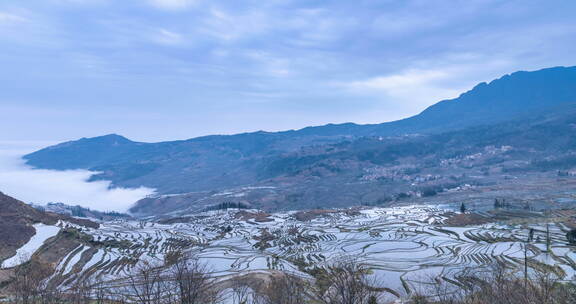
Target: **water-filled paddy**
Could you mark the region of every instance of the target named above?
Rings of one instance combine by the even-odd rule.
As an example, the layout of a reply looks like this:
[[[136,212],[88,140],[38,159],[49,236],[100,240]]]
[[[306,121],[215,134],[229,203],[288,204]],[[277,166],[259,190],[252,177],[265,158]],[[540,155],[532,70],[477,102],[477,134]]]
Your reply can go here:
[[[127,241],[132,245],[125,248],[108,247],[76,250],[60,262],[59,275],[70,277],[79,276],[72,269],[91,270],[92,275],[104,278],[129,273],[143,261],[161,264],[166,253],[176,250],[196,252],[201,259],[215,275],[221,276],[250,271],[265,271],[271,269],[287,270],[306,276],[305,270],[326,265],[345,255],[356,258],[372,268],[372,274],[378,281],[401,294],[424,281],[436,277],[449,277],[463,268],[487,265],[497,260],[513,266],[523,265],[525,241],[528,235],[528,227],[493,223],[467,227],[443,226],[446,211],[428,206],[365,209],[355,213],[331,212],[304,223],[295,219],[292,213],[279,213],[270,215],[271,221],[261,223],[236,219],[234,210],[211,212],[188,223],[165,225],[155,223],[125,222],[104,223],[101,228],[84,230],[96,239],[105,240],[118,239]],[[546,252],[546,225],[533,224],[529,227],[535,229],[535,239],[528,248],[527,255],[533,263],[544,263],[553,265],[569,279],[573,276],[576,263],[576,254],[565,240],[566,226],[553,224],[549,226],[552,247],[550,253]],[[80,267],[73,267],[77,262]]]

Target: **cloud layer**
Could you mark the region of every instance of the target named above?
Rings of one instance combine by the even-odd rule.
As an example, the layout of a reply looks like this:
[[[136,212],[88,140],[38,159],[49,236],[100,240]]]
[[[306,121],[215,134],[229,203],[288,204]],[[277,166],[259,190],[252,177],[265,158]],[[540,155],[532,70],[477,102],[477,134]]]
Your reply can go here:
[[[249,0],[122,0],[6,0],[0,2],[0,81],[3,85],[0,91],[0,127],[17,130],[1,136],[3,140],[41,139],[62,140],[114,132],[143,141],[185,138],[214,133],[230,133],[259,130],[280,130],[334,122],[376,123],[413,115],[441,99],[454,96],[478,83],[518,70],[530,70],[559,65],[574,65],[576,61],[576,23],[573,13],[576,8],[575,1],[514,0],[396,1],[366,0],[353,1]]]
[[[24,164],[20,157],[24,151],[5,144],[0,146],[0,184],[0,191],[28,203],[44,204],[50,202],[61,202],[73,205],[78,205],[101,211],[117,211],[124,212],[138,200],[153,193],[152,189],[143,188],[135,189],[125,189],[121,188],[109,189],[109,182],[102,181],[86,183],[92,172],[84,170],[62,171],[40,170],[32,169]]]

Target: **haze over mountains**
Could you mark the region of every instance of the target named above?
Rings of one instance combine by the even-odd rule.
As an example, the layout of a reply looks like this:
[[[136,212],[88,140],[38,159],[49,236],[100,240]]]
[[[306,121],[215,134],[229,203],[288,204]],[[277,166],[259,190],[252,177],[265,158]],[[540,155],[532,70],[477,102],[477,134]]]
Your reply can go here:
[[[194,277],[205,272],[210,288],[226,299],[234,298],[236,286],[254,286],[254,293],[278,276],[292,276],[317,294],[296,290],[322,299],[336,284],[329,283],[327,289],[317,287],[331,277],[326,268],[342,273],[336,261],[362,260],[367,270],[354,270],[348,280],[357,280],[358,274],[368,273],[378,279],[369,283],[387,296],[377,303],[406,303],[426,283],[421,277],[428,274],[435,293],[450,289],[437,288],[444,280],[455,287],[477,282],[486,287],[485,273],[497,263],[510,271],[511,286],[538,286],[542,282],[530,277],[518,282],[518,273],[536,272],[535,278],[557,276],[557,287],[576,278],[575,258],[576,210],[576,67],[513,73],[487,84],[481,84],[456,99],[440,102],[416,116],[399,121],[374,125],[329,125],[282,132],[260,132],[157,143],[140,143],[115,134],[58,144],[25,156],[26,161],[34,167],[55,170],[83,169],[96,173],[91,180],[122,187],[155,187],[159,194],[140,199],[127,214],[100,212],[64,204],[30,205],[0,192],[0,290],[9,301],[23,280],[40,297],[76,297],[75,290],[81,290],[89,303],[94,294],[108,294],[112,302],[143,298],[133,296],[146,288],[148,275],[157,272],[155,293],[158,304],[185,278],[174,271],[181,265],[206,265]],[[481,278],[470,277],[470,270],[481,273]],[[539,295],[530,303],[541,303]]]
[[[98,172],[91,180],[111,180],[114,186],[155,188],[160,194],[182,194],[174,196],[144,199],[132,211],[147,214],[153,207],[167,213],[190,208],[199,210],[214,204],[231,201],[247,203],[265,209],[295,209],[319,206],[341,206],[389,201],[400,195],[420,195],[468,185],[498,183],[516,172],[524,172],[523,176],[556,176],[559,170],[568,174],[576,165],[574,129],[576,125],[576,67],[556,67],[532,72],[517,72],[488,83],[482,83],[455,99],[442,101],[430,107],[418,115],[403,120],[373,125],[342,124],[310,127],[295,131],[247,133],[227,136],[215,135],[170,142],[150,143],[135,142],[115,134],[63,143],[25,156],[27,163],[37,168],[61,170],[84,169]]]

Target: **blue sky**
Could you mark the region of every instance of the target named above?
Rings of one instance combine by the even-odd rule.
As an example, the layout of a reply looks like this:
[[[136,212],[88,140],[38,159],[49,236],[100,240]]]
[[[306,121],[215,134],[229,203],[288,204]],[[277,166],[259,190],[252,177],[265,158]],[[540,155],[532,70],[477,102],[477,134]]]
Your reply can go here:
[[[426,0],[416,1],[358,0],[352,1],[272,0],[1,0],[0,8],[0,142],[27,141],[56,141],[116,133],[141,141],[180,139],[215,133],[224,134],[261,130],[271,131],[340,122],[375,123],[393,120],[415,114],[440,99],[453,97],[477,84],[517,70],[531,70],[560,65],[574,65],[576,60],[576,1],[494,0]]]

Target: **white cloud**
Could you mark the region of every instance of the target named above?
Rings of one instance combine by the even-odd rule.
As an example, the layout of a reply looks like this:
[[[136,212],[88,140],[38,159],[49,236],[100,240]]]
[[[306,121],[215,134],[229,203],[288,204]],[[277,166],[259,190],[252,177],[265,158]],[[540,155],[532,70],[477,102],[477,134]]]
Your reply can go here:
[[[109,2],[109,0],[53,0],[51,1],[57,4],[62,4],[67,5],[65,4],[84,5],[96,5],[105,4]]]
[[[430,70],[432,71],[414,70],[408,70],[399,74],[377,77],[361,81],[353,82],[350,85],[355,88],[364,89],[393,90],[399,88],[409,86],[417,86],[437,80],[447,78],[447,73],[440,71]]]
[[[372,24],[372,29],[381,36],[400,36],[409,34],[423,30],[427,30],[435,28],[449,22],[449,20],[438,18],[433,18],[429,16],[409,16],[403,15],[399,16],[393,15],[388,15],[384,16],[381,16],[375,19]]]
[[[189,7],[197,1],[194,0],[149,0],[150,4],[157,8],[171,10],[176,10],[185,9]]]
[[[170,45],[176,45],[180,44],[184,42],[184,40],[181,34],[171,31],[164,29],[158,29],[154,38],[155,41],[161,44]]]
[[[284,77],[293,73],[290,68],[290,64],[289,60],[277,57],[272,54],[266,52],[260,51],[246,51],[246,57],[252,60],[258,64],[262,68],[263,72],[271,76],[278,77]]]
[[[269,12],[258,10],[254,10],[247,12],[233,12],[215,8],[211,8],[208,12],[201,20],[199,28],[201,33],[210,36],[228,44],[231,44],[245,38],[263,35],[270,32],[276,24],[274,19],[274,15]]]
[[[119,188],[109,189],[110,183],[106,181],[86,182],[92,173],[85,170],[59,171],[33,169],[25,165],[19,157],[21,151],[9,150],[0,150],[0,191],[23,201],[44,204],[50,202],[62,202],[68,204],[79,205],[93,209],[107,211],[113,210],[122,212],[126,211],[138,200],[153,193],[152,189],[145,188],[131,189]]]
[[[405,103],[411,107],[418,109],[435,101],[457,97],[464,90],[461,88],[455,88],[442,83],[454,76],[453,73],[441,70],[426,70],[410,69],[397,74],[382,76],[354,82],[346,83],[345,87],[357,93],[366,94],[381,94],[390,99]]]
[[[10,24],[23,23],[29,21],[28,19],[17,15],[0,12],[0,25],[3,24]]]

